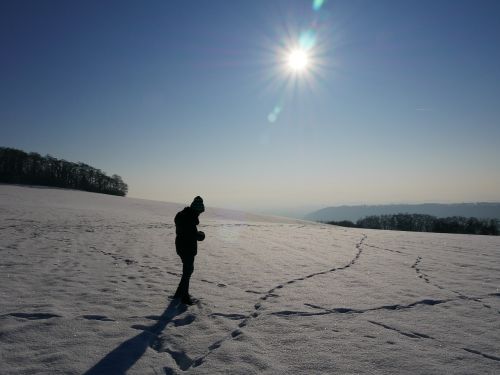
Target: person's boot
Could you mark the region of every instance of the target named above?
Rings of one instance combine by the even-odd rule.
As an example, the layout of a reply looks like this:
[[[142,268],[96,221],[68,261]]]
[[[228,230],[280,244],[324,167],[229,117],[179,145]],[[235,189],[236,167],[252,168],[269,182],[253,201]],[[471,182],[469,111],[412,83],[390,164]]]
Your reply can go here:
[[[182,297],[183,293],[181,287],[182,286],[179,286],[176,291],[172,297],[172,299],[178,299]]]
[[[195,300],[194,302],[189,295],[182,297],[181,302],[184,304],[189,305],[193,305],[195,304]]]

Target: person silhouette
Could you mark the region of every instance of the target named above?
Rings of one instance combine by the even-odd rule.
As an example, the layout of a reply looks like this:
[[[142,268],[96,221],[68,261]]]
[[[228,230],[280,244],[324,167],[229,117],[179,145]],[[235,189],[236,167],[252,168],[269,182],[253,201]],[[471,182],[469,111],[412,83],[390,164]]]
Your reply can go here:
[[[205,235],[202,231],[198,231],[196,226],[199,224],[199,215],[205,210],[203,200],[200,196],[196,196],[190,206],[177,213],[174,220],[176,227],[176,238],[175,240],[176,252],[181,258],[183,265],[182,276],[174,297],[180,299],[183,304],[191,305],[195,303],[189,294],[189,288],[190,278],[194,270],[194,259],[197,254],[197,241],[204,241]]]

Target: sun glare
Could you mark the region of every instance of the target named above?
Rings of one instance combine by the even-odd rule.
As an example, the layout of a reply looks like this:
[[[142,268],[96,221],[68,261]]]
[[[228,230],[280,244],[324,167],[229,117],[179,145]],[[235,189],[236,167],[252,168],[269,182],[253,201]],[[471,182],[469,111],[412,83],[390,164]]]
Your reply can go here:
[[[307,69],[307,68],[309,64],[309,58],[305,50],[301,49],[295,49],[290,52],[288,56],[288,66],[292,71],[297,72],[301,72]]]

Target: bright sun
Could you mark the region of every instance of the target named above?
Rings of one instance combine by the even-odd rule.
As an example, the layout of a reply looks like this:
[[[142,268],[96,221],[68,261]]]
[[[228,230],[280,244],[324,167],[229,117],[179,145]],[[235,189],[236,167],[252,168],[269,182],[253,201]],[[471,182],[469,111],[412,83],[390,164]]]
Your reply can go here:
[[[302,49],[295,49],[290,52],[287,59],[288,65],[288,66],[292,71],[297,72],[301,72],[307,69],[307,68],[309,64],[309,58],[306,52]]]

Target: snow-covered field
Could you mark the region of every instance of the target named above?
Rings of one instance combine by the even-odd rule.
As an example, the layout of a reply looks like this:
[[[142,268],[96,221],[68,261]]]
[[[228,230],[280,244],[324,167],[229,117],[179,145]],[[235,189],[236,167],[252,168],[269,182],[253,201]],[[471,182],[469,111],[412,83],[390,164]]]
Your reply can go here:
[[[0,374],[399,374],[500,374],[500,237],[397,232],[351,229],[209,208],[199,219],[207,239],[200,244],[190,290],[201,302],[187,308],[170,300],[180,278],[181,262],[175,253],[173,217],[182,205],[110,196],[68,190],[0,185]]]

